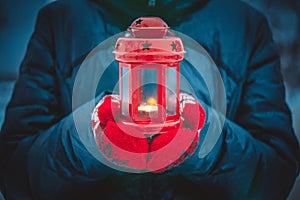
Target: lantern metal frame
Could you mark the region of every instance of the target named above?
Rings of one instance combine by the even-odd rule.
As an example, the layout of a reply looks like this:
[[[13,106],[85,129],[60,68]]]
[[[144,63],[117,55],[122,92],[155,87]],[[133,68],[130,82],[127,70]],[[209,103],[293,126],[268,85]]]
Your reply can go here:
[[[129,29],[132,37],[122,37],[117,40],[114,52],[115,58],[119,63],[119,87],[121,103],[121,122],[127,124],[140,128],[144,131],[149,133],[172,127],[178,126],[181,122],[180,115],[180,104],[179,100],[180,84],[180,61],[183,60],[184,51],[181,39],[172,35],[168,30],[168,25],[159,18],[144,17],[136,20]],[[140,104],[143,94],[143,79],[141,73],[148,70],[154,70],[156,73],[156,77],[153,83],[157,85],[156,98],[157,111],[156,115],[150,115],[156,112],[151,110],[145,115],[141,115],[139,109]],[[175,71],[174,77],[171,77],[173,82],[173,87],[169,84],[167,76],[168,70]],[[168,113],[168,106],[175,111],[171,114]],[[143,20],[145,27],[138,27]],[[174,94],[174,99],[169,95]],[[155,26],[150,27],[151,24]],[[170,104],[177,104],[175,106]],[[171,100],[169,101],[170,96]]]

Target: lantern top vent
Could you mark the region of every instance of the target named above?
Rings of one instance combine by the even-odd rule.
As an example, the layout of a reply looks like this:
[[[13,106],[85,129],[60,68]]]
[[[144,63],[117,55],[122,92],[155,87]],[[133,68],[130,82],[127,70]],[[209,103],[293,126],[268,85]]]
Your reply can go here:
[[[182,60],[184,56],[182,55],[185,53],[181,39],[173,35],[168,26],[161,18],[157,17],[141,17],[135,20],[134,20],[130,27],[128,28],[129,36],[119,38],[116,43],[115,48],[113,52],[117,61],[126,62],[139,62],[143,61],[154,62],[173,62]]]
[[[169,28],[168,26],[161,18],[157,17],[141,17],[135,20],[134,20],[128,30],[133,36],[133,37],[140,38],[161,38],[165,36]]]

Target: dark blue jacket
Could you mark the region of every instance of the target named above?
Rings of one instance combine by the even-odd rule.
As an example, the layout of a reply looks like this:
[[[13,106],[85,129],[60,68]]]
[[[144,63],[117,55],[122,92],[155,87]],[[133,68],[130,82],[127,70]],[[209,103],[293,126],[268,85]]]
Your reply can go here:
[[[38,16],[35,29],[30,41],[11,100],[7,108],[5,122],[2,128],[0,144],[1,174],[1,189],[7,199],[84,199],[161,199],[286,199],[299,170],[299,150],[297,141],[293,132],[290,113],[285,103],[284,88],[280,71],[280,63],[267,21],[262,15],[242,2],[233,0],[192,1],[157,1],[157,9],[150,8],[144,13],[138,9],[142,1],[136,1],[136,7],[133,0],[121,1],[64,0],[52,3],[41,10]],[[74,105],[72,111],[72,96],[75,77],[84,58],[97,44],[128,26],[135,17],[151,13],[161,15],[172,28],[188,35],[205,47],[216,63],[225,85],[227,110],[225,122],[222,133],[210,153],[202,159],[198,157],[199,151],[179,166],[163,173],[154,173],[137,174],[122,172],[112,169],[101,163],[86,148],[96,148],[92,138],[90,126],[90,111],[85,113],[86,105]],[[183,75],[189,80],[196,93],[197,98],[207,104],[206,109],[208,115],[205,127],[218,123],[219,117],[210,107],[201,78],[188,64],[182,70]],[[112,89],[118,78],[118,68],[112,64],[101,79],[97,91],[101,92]],[[83,145],[74,122],[74,115],[81,116],[83,127],[80,134],[87,135],[91,147]],[[205,129],[201,133],[201,138],[212,137]]]

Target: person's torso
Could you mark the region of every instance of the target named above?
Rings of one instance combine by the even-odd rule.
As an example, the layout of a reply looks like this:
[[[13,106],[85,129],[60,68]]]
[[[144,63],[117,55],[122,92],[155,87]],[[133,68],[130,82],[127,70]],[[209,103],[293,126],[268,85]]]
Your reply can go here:
[[[248,37],[247,33],[251,27],[247,27],[248,17],[242,14],[244,12],[249,12],[246,5],[237,1],[236,5],[220,0],[209,2],[200,10],[192,14],[188,20],[175,27],[170,28],[187,35],[192,38],[205,48],[214,61],[218,69],[225,87],[226,92],[227,118],[234,119],[237,111],[247,73],[247,63],[250,56],[251,44],[254,39]],[[61,91],[61,107],[65,115],[73,110],[71,105],[73,88],[77,73],[83,61],[93,48],[108,38],[124,30],[110,24],[104,19],[105,11],[100,6],[93,2],[77,0],[71,3],[67,1],[57,2],[52,6],[56,11],[57,15],[53,16],[53,35],[56,69],[59,81],[57,83]],[[120,178],[118,175],[112,177],[105,183],[98,186],[104,187],[111,191],[101,194],[108,199],[183,199],[195,197],[199,199],[204,192],[199,185],[195,185],[182,177],[170,178],[166,173],[161,174],[128,174],[128,176]],[[196,97],[205,101],[210,101],[209,92],[205,83],[194,67],[185,61],[181,66],[181,73],[189,83],[195,92]],[[118,66],[115,61],[107,69],[99,81],[97,93],[107,90],[112,90],[118,82],[119,75],[118,70]],[[207,180],[203,179],[203,188]]]

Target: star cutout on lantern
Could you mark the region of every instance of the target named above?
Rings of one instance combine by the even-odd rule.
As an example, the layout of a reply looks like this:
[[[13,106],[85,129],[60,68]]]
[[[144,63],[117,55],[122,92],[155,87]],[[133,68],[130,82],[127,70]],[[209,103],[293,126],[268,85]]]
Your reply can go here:
[[[176,51],[177,49],[177,44],[173,41],[171,45],[172,49],[172,51]]]
[[[140,25],[143,20],[141,19],[139,19],[135,21],[135,25]]]
[[[145,50],[150,50],[150,48],[151,44],[147,42],[143,44],[142,43],[143,49],[142,48],[143,52]]]

